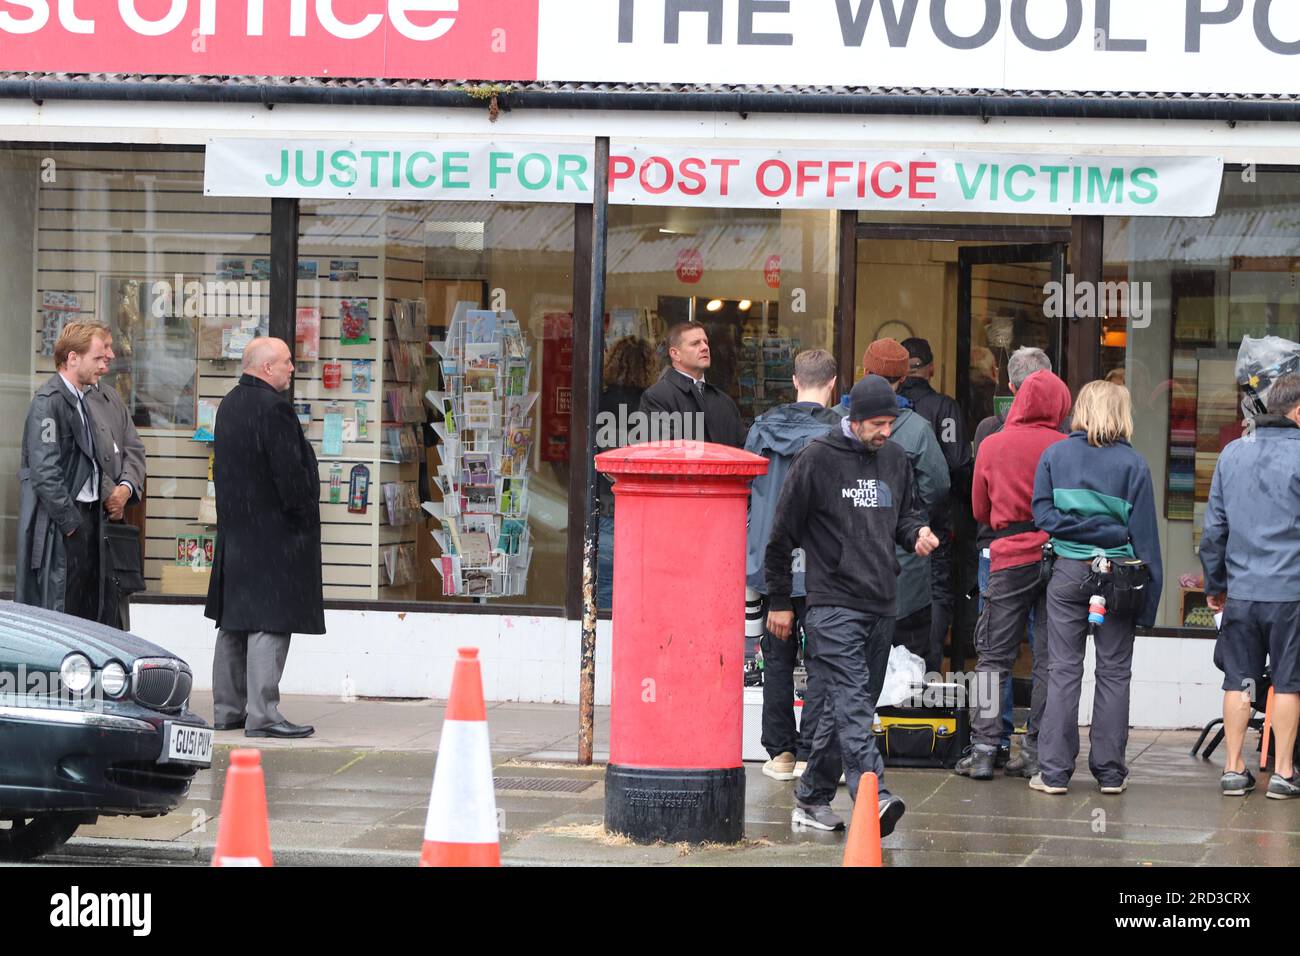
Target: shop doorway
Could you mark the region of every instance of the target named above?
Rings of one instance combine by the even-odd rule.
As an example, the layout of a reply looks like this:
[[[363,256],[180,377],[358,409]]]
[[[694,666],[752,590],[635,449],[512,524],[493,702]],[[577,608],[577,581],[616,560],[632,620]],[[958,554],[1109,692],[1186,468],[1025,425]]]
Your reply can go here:
[[[1051,281],[1064,283],[1069,270],[1071,227],[1069,219],[1001,221],[996,217],[973,218],[968,222],[859,222],[856,227],[856,262],[852,350],[855,379],[862,374],[861,357],[869,342],[882,337],[927,339],[935,357],[934,389],[955,397],[963,411],[964,440],[970,442],[981,419],[1011,407],[1006,362],[1018,347],[1040,347],[1051,357],[1053,368],[1064,377],[1065,321],[1047,315],[1044,306]],[[974,660],[973,635],[979,607],[978,558],[967,484],[959,493],[966,505],[953,513],[956,538],[951,573],[953,600],[951,629],[944,642],[945,669],[962,673]],[[1027,695],[1030,660],[1026,651],[1016,665],[1017,697]],[[841,348],[850,347],[847,334]]]

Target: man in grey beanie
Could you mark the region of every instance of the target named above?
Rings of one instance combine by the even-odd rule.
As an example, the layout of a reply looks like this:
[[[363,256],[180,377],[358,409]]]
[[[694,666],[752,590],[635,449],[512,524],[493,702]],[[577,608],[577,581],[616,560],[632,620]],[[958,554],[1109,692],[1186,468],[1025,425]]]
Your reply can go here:
[[[823,693],[824,706],[805,771],[797,787],[792,824],[827,830],[842,829],[845,822],[830,809],[842,763],[851,799],[856,800],[861,774],[873,771],[882,782],[884,766],[873,735],[874,708],[868,692],[870,652],[885,622],[897,615],[897,566],[893,543],[928,556],[939,544],[920,509],[907,454],[888,440],[899,409],[893,388],[882,377],[870,374],[851,389],[848,417],[831,433],[810,442],[794,460],[781,492],[765,557],[765,574],[769,590],[768,628],[779,640],[790,640],[793,627],[791,553],[796,547],[804,550],[807,613],[803,624],[807,640],[809,678]],[[891,834],[906,806],[882,785],[878,791],[881,837]]]

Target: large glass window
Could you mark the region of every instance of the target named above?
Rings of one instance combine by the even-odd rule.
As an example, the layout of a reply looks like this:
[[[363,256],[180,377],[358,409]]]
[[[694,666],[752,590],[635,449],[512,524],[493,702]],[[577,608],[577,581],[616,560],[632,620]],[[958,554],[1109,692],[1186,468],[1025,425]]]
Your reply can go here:
[[[791,378],[794,354],[803,349],[832,348],[837,232],[834,212],[735,210],[617,206],[610,211],[606,333],[607,356],[624,337],[643,338],[655,351],[654,374],[669,364],[665,333],[674,324],[692,319],[706,326],[713,362],[705,378],[737,401],[745,426],[766,409],[794,400]]]
[[[298,365],[294,396],[321,463],[324,578],[327,596],[365,599],[562,606],[564,598],[572,357],[572,276],[574,217],[572,206],[339,201],[302,202],[296,323]],[[364,505],[358,497],[361,481],[369,485]]]
[[[1243,337],[1277,336],[1300,342],[1300,174],[1251,170],[1226,171],[1218,215],[1195,219],[1108,218],[1105,239],[1106,280],[1119,284],[1102,332],[1103,373],[1126,381],[1134,401],[1137,430],[1134,445],[1150,463],[1161,522],[1166,586],[1159,624],[1213,627],[1202,589],[1197,551],[1214,467],[1225,444],[1242,433],[1241,393],[1236,384],[1235,365]]]
[[[5,222],[0,290],[9,310],[10,347],[0,352],[3,375],[0,482],[3,493],[0,572],[3,588],[13,589],[19,489],[17,478],[26,410],[35,390],[54,373],[53,346],[64,323],[94,320],[112,329],[116,359],[100,386],[118,390],[147,449],[147,477],[145,506],[128,509],[128,518],[144,529],[148,592],[205,595],[215,518],[208,482],[209,444],[203,441],[203,409],[223,396],[238,378],[238,362],[223,358],[233,330],[266,328],[269,298],[270,202],[262,199],[211,199],[203,194],[203,153],[153,150],[71,149],[34,150],[17,148],[0,152],[0,218]]]
[[[297,282],[295,403],[320,462],[324,586],[326,600],[487,601],[530,606],[563,605],[572,363],[572,206],[363,202],[303,202]],[[269,332],[270,201],[205,197],[202,152],[15,148],[0,152],[0,213],[6,226],[0,242],[10,267],[0,272],[13,343],[32,343],[0,353],[0,524],[0,588],[14,587],[22,428],[32,394],[54,371],[52,347],[65,322],[97,320],[113,332],[116,360],[101,385],[121,394],[148,452],[145,505],[127,513],[144,531],[148,593],[206,595],[216,519],[210,477],[213,420],[220,402],[239,379],[241,350],[249,339]]]

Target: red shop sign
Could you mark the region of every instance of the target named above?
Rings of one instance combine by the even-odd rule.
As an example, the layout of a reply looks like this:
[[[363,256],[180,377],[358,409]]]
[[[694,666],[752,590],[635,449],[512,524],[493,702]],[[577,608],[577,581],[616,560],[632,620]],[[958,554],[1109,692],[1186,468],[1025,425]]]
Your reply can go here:
[[[534,80],[537,72],[539,0],[279,0],[237,3],[226,0],[100,0],[24,0],[20,3],[0,3],[0,45],[5,50],[5,70],[52,72],[111,72],[168,74],[380,77],[422,79],[492,78],[498,80]]]
[[[694,284],[700,281],[704,272],[704,261],[701,252],[696,248],[681,250],[676,259],[676,274],[679,281],[688,284]]]
[[[766,261],[764,268],[764,278],[767,285],[773,289],[779,289],[781,285],[781,257],[778,255],[771,255]]]

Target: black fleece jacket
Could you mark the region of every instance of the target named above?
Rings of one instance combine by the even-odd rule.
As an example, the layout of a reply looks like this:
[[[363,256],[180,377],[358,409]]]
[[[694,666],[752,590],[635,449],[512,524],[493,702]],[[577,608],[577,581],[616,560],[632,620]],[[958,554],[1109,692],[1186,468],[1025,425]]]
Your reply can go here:
[[[764,568],[771,610],[791,610],[791,550],[802,547],[806,556],[807,606],[840,606],[882,616],[895,616],[898,567],[895,557],[895,542],[910,551],[927,520],[914,491],[911,467],[903,449],[891,441],[874,453],[859,441],[836,430],[811,442],[797,455],[783,485],[777,506],[775,523],[765,554]]]

